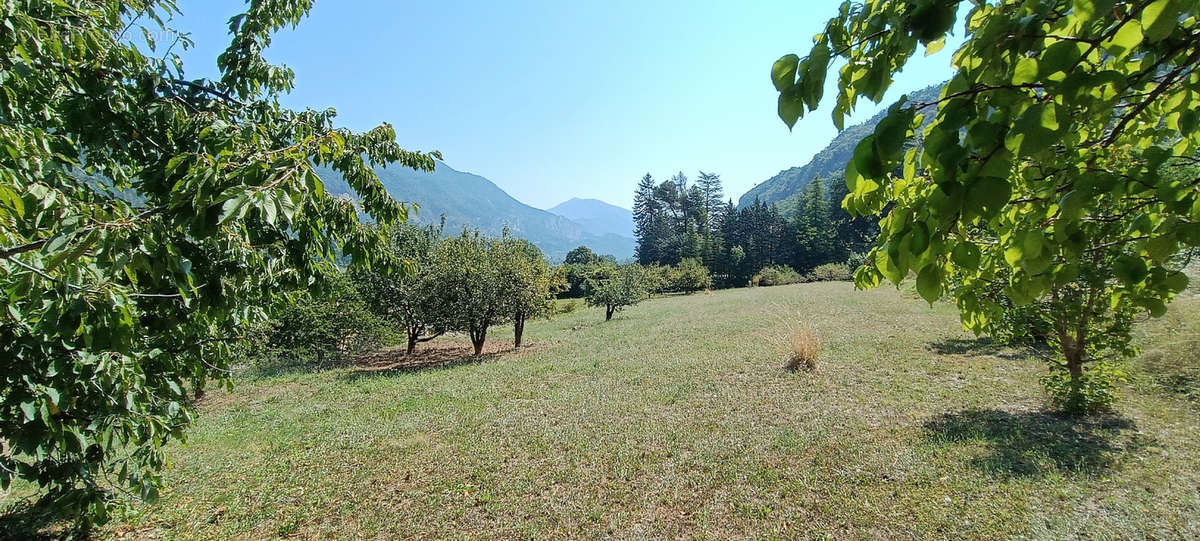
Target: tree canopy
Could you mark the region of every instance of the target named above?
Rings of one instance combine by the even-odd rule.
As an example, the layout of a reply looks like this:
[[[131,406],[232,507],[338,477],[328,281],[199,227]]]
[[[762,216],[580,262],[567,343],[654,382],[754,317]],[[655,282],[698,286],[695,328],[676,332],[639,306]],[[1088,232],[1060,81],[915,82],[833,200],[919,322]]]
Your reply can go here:
[[[211,380],[228,382],[232,346],[242,329],[263,319],[263,308],[283,293],[320,281],[336,255],[361,265],[379,247],[379,236],[359,223],[360,211],[382,224],[405,220],[408,209],[391,198],[372,169],[388,164],[431,171],[437,154],[400,149],[388,123],[361,134],[336,127],[334,110],[290,110],[279,103],[280,95],[293,89],[293,73],[262,56],[276,30],[300,23],[312,2],[255,2],[229,20],[230,46],[215,60],[221,74],[216,80],[188,79],[177,51],[190,41],[167,25],[179,12],[171,0],[30,0],[0,5],[0,261],[0,365],[0,435],[12,451],[0,454],[0,486],[22,477],[46,488],[46,502],[83,517],[104,520],[112,489],[128,488],[147,499],[157,494],[165,444],[181,437],[195,415],[191,399]],[[357,202],[327,194],[313,166],[326,166],[342,175],[357,194]]]
[[[988,333],[1003,316],[1005,304],[983,292],[1000,282],[1004,297],[1019,306],[1045,300],[1058,358],[1051,367],[1066,374],[1062,390],[1071,409],[1085,409],[1088,380],[1082,366],[1129,352],[1127,334],[1113,333],[1133,311],[1162,315],[1166,304],[1188,284],[1173,258],[1183,250],[1200,244],[1200,176],[1171,174],[1172,170],[1195,162],[1200,140],[1197,107],[1200,102],[1200,4],[1185,0],[973,2],[961,13],[957,1],[879,0],[863,4],[846,2],[816,38],[809,56],[785,55],[772,68],[780,116],[789,127],[821,102],[826,75],[842,59],[832,117],[838,129],[861,96],[878,103],[920,45],[927,55],[938,53],[963,12],[964,44],[951,56],[955,73],[936,100],[922,103],[901,98],[870,135],[862,139],[847,170],[845,208],[855,214],[885,214],[870,261],[855,274],[859,287],[875,287],[885,280],[898,283],[912,271],[920,294],[930,302],[952,291],[968,329]],[[934,118],[921,130],[925,114]]]

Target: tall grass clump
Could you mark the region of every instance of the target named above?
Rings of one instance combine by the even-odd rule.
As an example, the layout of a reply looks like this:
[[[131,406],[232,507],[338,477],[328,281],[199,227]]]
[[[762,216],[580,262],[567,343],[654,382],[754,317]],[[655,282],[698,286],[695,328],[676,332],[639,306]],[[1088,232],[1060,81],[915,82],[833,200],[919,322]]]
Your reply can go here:
[[[799,370],[812,371],[817,370],[820,357],[824,347],[824,343],[814,327],[797,314],[793,314],[780,318],[782,331],[770,337],[770,339],[784,358],[784,369],[794,372]]]
[[[789,339],[790,349],[785,366],[786,370],[793,371],[803,369],[809,371],[815,371],[818,366],[818,360],[824,346],[823,342],[810,325],[800,325],[791,329]]]

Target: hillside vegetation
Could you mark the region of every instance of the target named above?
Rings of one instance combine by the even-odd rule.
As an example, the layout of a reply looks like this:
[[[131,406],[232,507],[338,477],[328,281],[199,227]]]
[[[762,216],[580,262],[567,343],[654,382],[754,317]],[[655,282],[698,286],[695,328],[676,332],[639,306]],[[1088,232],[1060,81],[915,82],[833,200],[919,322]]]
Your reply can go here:
[[[848,127],[837,135],[827,146],[822,149],[805,165],[784,170],[772,177],[756,185],[738,199],[738,208],[752,205],[756,198],[767,204],[779,203],[796,196],[816,177],[827,179],[841,174],[853,156],[856,145],[866,136],[871,134],[879,123],[886,115],[886,109],[862,123]],[[910,93],[910,100],[924,102],[936,101],[942,85],[938,84]]]
[[[1185,538],[1200,535],[1197,402],[1168,384],[1194,385],[1182,371],[1174,381],[1160,377],[1194,361],[1194,325],[1200,304],[1193,296],[1172,305],[1172,316],[1149,323],[1142,335],[1155,364],[1154,377],[1135,374],[1116,415],[1074,419],[1046,413],[1037,380],[1043,363],[959,331],[955,308],[945,303],[931,308],[910,292],[888,289],[856,294],[846,283],[819,283],[666,297],[640,303],[605,324],[599,308],[528,324],[529,347],[468,360],[466,341],[445,340],[414,358],[379,353],[345,369],[253,376],[230,393],[210,393],[187,446],[174,447],[162,503],[139,509],[106,533],[137,538],[390,537],[799,537],[824,534],[842,538],[959,537]],[[786,373],[777,339],[789,321],[807,321],[826,344],[818,372]]]

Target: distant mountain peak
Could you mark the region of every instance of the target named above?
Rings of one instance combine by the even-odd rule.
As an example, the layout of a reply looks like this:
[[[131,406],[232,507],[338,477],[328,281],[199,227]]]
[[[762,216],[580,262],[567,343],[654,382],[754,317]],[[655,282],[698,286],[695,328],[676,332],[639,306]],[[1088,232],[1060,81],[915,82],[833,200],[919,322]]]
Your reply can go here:
[[[615,235],[620,237],[632,239],[634,235],[634,227],[632,211],[597,199],[574,197],[547,210],[581,225],[590,233],[600,235]]]

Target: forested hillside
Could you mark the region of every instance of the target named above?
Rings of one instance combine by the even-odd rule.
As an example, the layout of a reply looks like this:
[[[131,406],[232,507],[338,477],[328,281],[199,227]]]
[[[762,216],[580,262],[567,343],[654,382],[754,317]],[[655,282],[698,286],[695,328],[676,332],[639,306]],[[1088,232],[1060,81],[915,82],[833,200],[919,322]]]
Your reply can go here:
[[[801,192],[808,183],[815,177],[827,178],[833,176],[839,176],[852,157],[855,147],[862,138],[872,133],[876,126],[886,115],[886,109],[865,122],[849,127],[840,133],[823,149],[814,156],[810,162],[803,166],[786,169],[769,179],[756,185],[740,197],[738,203],[739,208],[752,204],[756,198],[767,204],[778,203]],[[926,102],[936,101],[942,84],[930,86],[909,95],[911,100]]]

